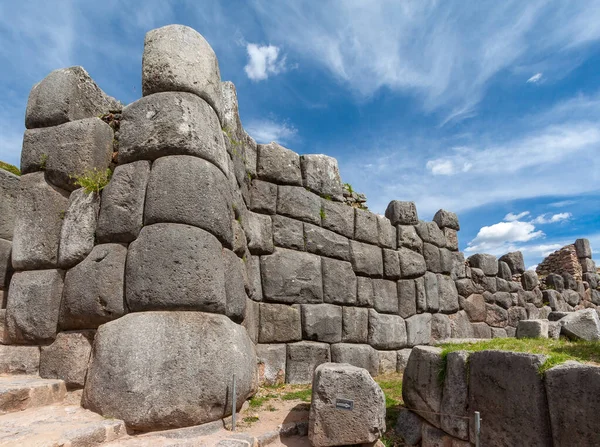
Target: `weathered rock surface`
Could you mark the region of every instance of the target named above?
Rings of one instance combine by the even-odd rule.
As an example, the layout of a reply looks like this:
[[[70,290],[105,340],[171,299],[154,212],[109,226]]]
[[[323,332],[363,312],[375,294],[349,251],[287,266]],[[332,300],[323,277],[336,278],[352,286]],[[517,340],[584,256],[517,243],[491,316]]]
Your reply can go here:
[[[223,260],[225,269],[224,273],[226,279],[225,283],[226,305],[226,315],[234,321],[238,323],[242,323],[244,319],[246,307],[246,295],[244,274],[245,270],[244,261],[238,257],[235,253],[227,249],[223,249]]]
[[[40,350],[39,346],[24,346],[4,345],[0,344],[0,374],[8,374],[12,375],[19,374],[34,375],[38,373],[40,361]]]
[[[586,239],[580,238],[582,239],[577,239],[574,244],[577,257],[580,258],[591,258],[592,256],[592,252],[590,244],[588,239]]]
[[[367,343],[368,337],[368,309],[348,306],[342,306],[342,341],[349,343]]]
[[[250,212],[245,213],[244,229],[248,247],[251,253],[256,255],[273,253],[274,247],[273,227],[270,216]]]
[[[365,369],[374,377],[378,375],[379,369],[379,356],[377,350],[366,344],[344,343],[336,343],[331,346],[331,361],[335,363],[346,363],[356,367]]]
[[[304,340],[320,341],[330,343],[337,343],[341,342],[342,336],[342,307],[329,304],[304,304],[301,306],[302,320],[302,335]]]
[[[439,310],[444,313],[453,313],[459,311],[459,306],[458,293],[454,282],[451,277],[445,275],[437,274],[437,278],[439,298]]]
[[[600,320],[597,312],[593,309],[584,309],[567,315],[559,320],[562,328],[562,332],[571,338],[592,341],[600,340]]]
[[[143,227],[138,238],[129,247],[126,266],[126,300],[130,311],[161,310],[198,310],[217,313],[225,313],[226,305],[224,267],[221,252],[222,248],[216,237],[201,229],[187,225],[167,223],[161,223]]]
[[[400,408],[395,428],[395,432],[403,439],[406,444],[412,446],[419,445],[422,437],[423,420],[418,415],[411,411],[404,408]]]
[[[362,210],[357,208],[355,210],[355,220],[354,239],[363,242],[375,245],[379,245],[378,233],[377,215],[367,210]]]
[[[381,389],[365,369],[346,364],[329,364],[319,365],[315,371],[309,423],[308,435],[311,442],[315,447],[353,444],[372,443],[378,440],[385,431],[385,397]],[[340,406],[347,401],[353,401],[351,410]],[[339,401],[342,395],[345,401]]]
[[[302,339],[301,315],[299,306],[293,306],[278,304],[260,303],[259,343],[277,343],[298,341]]]
[[[398,249],[398,254],[402,278],[412,278],[420,276],[424,274],[426,270],[426,265],[424,257],[420,254],[409,249],[402,247]]]
[[[304,225],[302,222],[286,217],[278,215],[271,216],[272,225],[273,242],[275,246],[301,251],[305,251],[304,229]],[[267,246],[266,242],[265,244],[260,244]]]
[[[352,239],[354,232],[354,209],[345,204],[332,201],[331,200],[321,199],[321,208],[322,226],[325,228]]]
[[[397,315],[381,314],[372,309],[369,309],[369,327],[368,340],[370,345],[377,349],[387,350],[403,348],[407,346],[407,337],[405,321],[401,317]]]
[[[0,196],[2,199],[0,202],[0,238],[11,241],[13,238],[13,232],[15,224],[17,204],[18,195],[20,190],[19,183],[20,177],[13,174],[0,168]]]
[[[392,225],[415,225],[419,223],[416,207],[414,202],[403,202],[394,200],[389,203],[384,215],[391,221]]]
[[[383,274],[383,260],[382,249],[376,246],[356,241],[350,240],[350,251],[351,261],[355,272],[374,277],[381,277]]]
[[[277,213],[286,216],[319,226],[321,222],[321,198],[302,187],[294,186],[278,185]]]
[[[349,243],[348,239],[332,231],[310,224],[304,224],[304,238],[307,251],[313,253],[346,261],[350,261],[350,256]]]
[[[300,158],[298,154],[274,142],[267,144],[262,144],[258,145],[258,153],[257,174],[259,178],[268,181],[278,184],[294,185],[298,186],[302,186],[302,176],[300,162]]]
[[[398,314],[399,302],[396,282],[383,279],[373,279],[374,301],[374,307],[377,312],[385,313]]]
[[[441,209],[436,212],[432,220],[441,228],[449,228],[459,232],[460,227],[457,215],[455,213]]]
[[[442,414],[440,417],[440,427],[447,433],[455,437],[465,440],[469,440],[468,387],[468,353],[464,351],[449,352],[446,359],[446,373],[443,388],[440,410]]]
[[[499,260],[505,262],[509,267],[513,275],[520,274],[524,273],[525,267],[523,256],[519,250],[515,252],[511,252],[506,254],[502,256]]]
[[[425,345],[429,344],[431,340],[432,322],[432,315],[428,313],[415,315],[405,320],[407,335],[407,342],[408,346]]]
[[[237,409],[256,391],[258,379],[255,349],[244,329],[224,316],[197,312],[142,312],[128,315],[100,327],[96,335],[92,357],[83,396],[83,406],[108,417],[122,418],[129,427],[139,430],[155,430],[197,425],[222,418],[230,414],[232,401],[231,390],[232,376],[236,375]]]
[[[261,385],[273,386],[285,383],[286,355],[286,351],[287,349],[285,344],[256,344],[256,354],[259,367],[259,381]]]
[[[301,155],[300,160],[304,186],[314,192],[322,196],[341,197],[342,193],[342,185],[337,160],[334,158],[321,154],[311,154],[307,155]]]
[[[352,265],[348,262],[331,259],[323,257],[321,259],[322,265],[323,287],[323,301],[327,303],[354,305],[356,302],[357,286],[357,279],[352,269]]]
[[[522,320],[518,322],[517,331],[517,338],[548,338],[548,320]]]
[[[58,334],[55,340],[51,345],[41,348],[40,365],[40,377],[48,379],[59,379],[64,381],[67,388],[83,388],[85,381],[92,348],[94,334],[93,330],[83,332],[62,332]]]
[[[11,256],[12,248],[12,244],[9,240],[0,239],[0,289],[8,288],[10,278],[12,270],[12,261]],[[0,308],[6,307],[3,304]],[[4,300],[0,300],[1,305]]]
[[[493,276],[497,275],[498,271],[498,261],[496,257],[492,255],[486,254],[475,254],[468,258],[468,261],[471,267],[480,268],[486,276]]]
[[[313,373],[316,367],[323,363],[327,363],[331,361],[330,348],[330,344],[308,341],[302,341],[295,343],[291,343],[287,345],[286,382],[292,384],[303,384],[310,383],[313,379]]]
[[[252,211],[269,214],[275,214],[276,210],[277,194],[277,186],[278,185],[257,179],[253,179],[250,188],[250,196],[251,198],[249,207]]]

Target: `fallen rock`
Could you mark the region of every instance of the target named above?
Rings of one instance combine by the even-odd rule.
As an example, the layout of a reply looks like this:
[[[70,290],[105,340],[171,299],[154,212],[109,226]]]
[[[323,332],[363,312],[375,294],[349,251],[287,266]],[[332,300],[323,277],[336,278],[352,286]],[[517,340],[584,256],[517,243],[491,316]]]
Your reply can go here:
[[[565,334],[570,338],[591,341],[600,340],[600,319],[597,312],[593,309],[584,309],[576,312],[567,314],[567,315],[559,320],[562,328],[561,332]]]

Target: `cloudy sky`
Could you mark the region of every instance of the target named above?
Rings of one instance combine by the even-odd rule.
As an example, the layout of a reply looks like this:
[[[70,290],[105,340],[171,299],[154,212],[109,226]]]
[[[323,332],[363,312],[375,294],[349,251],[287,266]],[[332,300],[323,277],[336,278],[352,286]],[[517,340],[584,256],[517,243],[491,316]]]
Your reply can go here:
[[[128,104],[141,96],[141,61],[145,31],[174,22],[191,26],[205,36],[219,57],[222,78],[236,83],[243,125],[258,142],[277,141],[300,153],[324,153],[338,158],[343,179],[368,196],[370,209],[381,214],[391,199],[416,201],[421,219],[430,219],[439,207],[457,212],[461,221],[460,244],[465,253],[485,252],[499,255],[509,250],[522,249],[529,267],[538,263],[544,255],[580,237],[589,237],[597,254],[600,250],[600,6],[597,1],[392,1],[278,1],[266,0],[232,1],[105,0],[101,2],[61,1],[0,2],[0,159],[19,165],[25,106],[30,87],[56,68],[82,64],[105,91]]]

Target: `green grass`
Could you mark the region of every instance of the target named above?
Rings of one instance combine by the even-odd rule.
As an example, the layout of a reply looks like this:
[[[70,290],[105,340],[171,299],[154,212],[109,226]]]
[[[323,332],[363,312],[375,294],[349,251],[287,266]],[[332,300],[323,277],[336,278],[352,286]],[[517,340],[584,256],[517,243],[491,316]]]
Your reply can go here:
[[[244,422],[249,424],[252,423],[257,422],[259,419],[259,417],[255,416],[247,416],[249,417],[244,417],[243,420]]]
[[[394,446],[397,439],[397,437],[394,432],[394,429],[400,408],[403,404],[402,391],[402,374],[391,374],[377,377],[374,379],[379,385],[384,393],[386,405],[386,427],[387,431],[381,439],[385,446],[388,447]]]
[[[543,354],[547,356],[547,359],[540,369],[541,374],[552,367],[570,360],[585,362],[589,362],[600,363],[600,342],[572,341],[564,339],[555,340],[551,339],[535,338],[525,339],[503,338],[495,338],[497,339],[486,340],[474,343],[449,343],[441,345],[443,359],[445,360],[448,353],[461,350],[471,353],[486,350],[495,350]],[[444,372],[441,372],[441,378],[444,379]]]
[[[256,395],[250,399],[249,404],[250,408],[257,409],[270,400],[277,397],[273,394],[265,394],[267,395],[258,396]]]
[[[309,389],[304,389],[288,392],[282,395],[281,398],[283,400],[301,400],[305,402],[311,402],[312,388],[307,388]]]
[[[20,169],[15,166],[5,162],[0,161],[0,169],[2,169],[12,173],[18,176],[22,175],[21,174]]]
[[[95,168],[90,170],[86,170],[83,174],[71,176],[74,180],[74,184],[83,188],[87,194],[98,193],[109,183],[113,172],[108,168],[105,170],[100,170]]]

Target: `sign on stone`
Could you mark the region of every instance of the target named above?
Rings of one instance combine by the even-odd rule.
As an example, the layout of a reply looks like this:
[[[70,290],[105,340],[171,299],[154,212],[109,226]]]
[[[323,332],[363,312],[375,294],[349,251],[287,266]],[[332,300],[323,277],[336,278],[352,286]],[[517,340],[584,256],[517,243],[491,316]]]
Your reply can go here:
[[[335,402],[337,410],[338,409],[350,411],[354,411],[353,410],[354,403],[353,400],[338,398],[336,398],[336,402]]]

